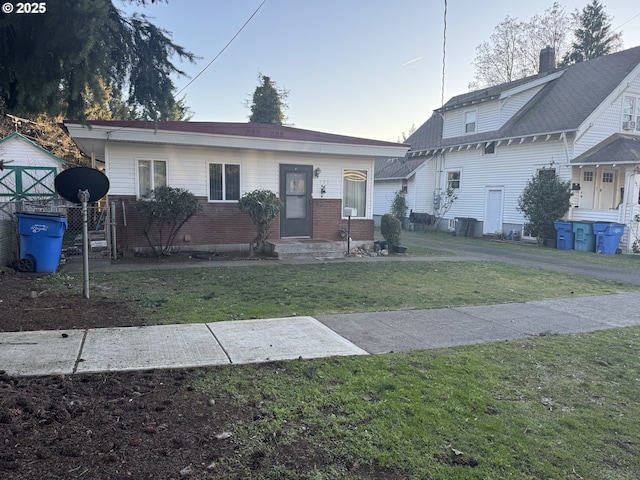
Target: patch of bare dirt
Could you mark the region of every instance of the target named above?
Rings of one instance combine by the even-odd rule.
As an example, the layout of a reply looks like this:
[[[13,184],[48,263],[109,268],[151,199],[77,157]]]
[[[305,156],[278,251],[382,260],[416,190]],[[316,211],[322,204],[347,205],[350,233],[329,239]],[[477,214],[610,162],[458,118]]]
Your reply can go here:
[[[333,470],[346,472],[343,478],[397,480],[407,476],[376,466],[360,466],[335,456],[319,445],[303,438],[291,444],[280,443],[270,434],[250,439],[250,446],[233,434],[233,425],[258,421],[263,415],[258,405],[239,403],[236,399],[227,397],[211,398],[193,388],[193,378],[199,371],[195,369],[112,373],[65,376],[13,377],[6,374],[0,364],[0,480],[64,479],[205,479],[308,478],[330,466]],[[81,295],[56,294],[46,290],[38,280],[42,273],[0,273],[0,331],[85,328],[137,325],[143,323],[134,306],[95,296],[85,300]],[[273,368],[266,364],[254,368]]]
[[[0,273],[0,331],[6,332],[13,331],[48,330],[82,328],[91,328],[144,325],[144,320],[136,311],[133,305],[99,296],[91,295],[88,300],[79,294],[62,294],[52,292],[38,280],[45,274],[31,273],[17,273],[10,270],[2,270],[6,273]]]

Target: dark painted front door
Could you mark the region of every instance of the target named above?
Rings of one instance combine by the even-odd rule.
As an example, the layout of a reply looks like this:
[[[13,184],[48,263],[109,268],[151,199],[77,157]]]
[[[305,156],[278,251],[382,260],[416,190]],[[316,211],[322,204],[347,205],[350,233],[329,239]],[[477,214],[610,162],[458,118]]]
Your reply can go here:
[[[280,196],[283,203],[280,219],[281,227],[281,238],[290,237],[311,237],[312,215],[311,209],[312,207],[312,166],[306,165],[280,165]]]

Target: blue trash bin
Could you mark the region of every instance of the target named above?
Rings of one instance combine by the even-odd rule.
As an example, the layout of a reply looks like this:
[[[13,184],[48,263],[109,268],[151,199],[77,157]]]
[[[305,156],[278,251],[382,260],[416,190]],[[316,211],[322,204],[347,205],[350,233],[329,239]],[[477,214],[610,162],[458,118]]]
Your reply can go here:
[[[602,254],[613,255],[617,252],[622,235],[623,235],[625,226],[623,224],[611,223],[594,223],[593,227],[595,238],[595,251]]]
[[[573,226],[572,222],[560,221],[554,222],[554,227],[557,233],[557,240],[556,244],[558,249],[563,250],[569,250],[574,249],[574,239]]]
[[[573,222],[573,231],[575,240],[574,243],[575,249],[580,251],[593,252],[595,251],[595,237],[593,233],[593,222]]]
[[[38,213],[15,213],[18,220],[18,230],[20,237],[20,255],[19,270],[24,271],[47,272],[55,272],[58,266],[62,247],[63,235],[68,226],[67,219],[57,212],[40,212]]]

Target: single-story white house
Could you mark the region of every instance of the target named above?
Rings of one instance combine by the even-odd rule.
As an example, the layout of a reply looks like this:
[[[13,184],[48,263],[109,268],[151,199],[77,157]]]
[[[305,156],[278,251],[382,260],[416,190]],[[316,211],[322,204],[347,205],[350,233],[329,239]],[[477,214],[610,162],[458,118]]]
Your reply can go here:
[[[372,242],[374,229],[373,212],[373,190],[374,158],[382,156],[404,156],[410,146],[397,143],[365,139],[269,124],[240,123],[112,121],[90,121],[87,126],[79,122],[65,121],[64,127],[82,151],[103,161],[110,186],[107,202],[116,208],[117,239],[120,250],[140,250],[146,247],[136,213],[135,202],[148,191],[163,185],[187,189],[199,199],[204,209],[184,226],[175,245],[179,249],[192,249],[220,251],[246,249],[256,231],[248,216],[238,210],[238,201],[243,194],[258,189],[267,189],[277,193],[282,202],[282,210],[273,227],[271,239],[305,239],[329,241],[341,241],[341,229],[346,228],[349,220],[344,214],[344,207],[352,208],[351,237],[354,242]]]

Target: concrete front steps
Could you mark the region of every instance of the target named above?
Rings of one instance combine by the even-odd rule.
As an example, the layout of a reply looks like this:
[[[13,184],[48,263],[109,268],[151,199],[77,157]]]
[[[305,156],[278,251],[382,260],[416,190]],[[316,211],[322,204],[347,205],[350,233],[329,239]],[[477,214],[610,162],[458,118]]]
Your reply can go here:
[[[346,251],[346,245],[344,242],[319,239],[297,238],[286,238],[284,239],[276,239],[268,240],[265,248],[265,252],[270,255],[275,256],[279,259],[304,258],[343,258]]]

